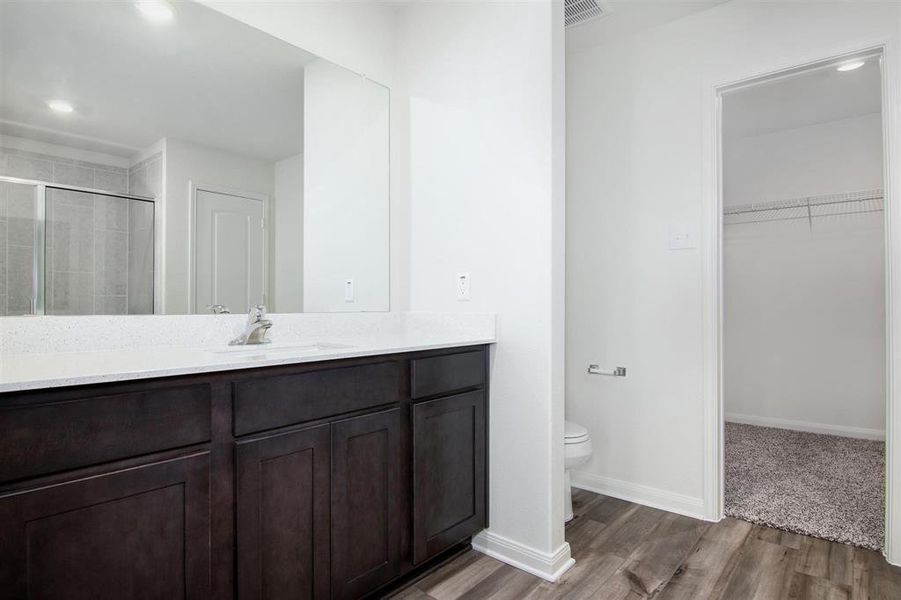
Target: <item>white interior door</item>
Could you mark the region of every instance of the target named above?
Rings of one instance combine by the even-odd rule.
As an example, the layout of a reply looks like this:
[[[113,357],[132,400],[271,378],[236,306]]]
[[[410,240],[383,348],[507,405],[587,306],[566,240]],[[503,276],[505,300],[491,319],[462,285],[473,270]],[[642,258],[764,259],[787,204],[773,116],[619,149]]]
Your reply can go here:
[[[266,239],[264,227],[265,202],[258,198],[250,198],[197,188],[195,192],[195,225],[194,288],[195,292],[194,313],[208,313],[208,305],[219,304],[227,306],[233,313],[246,312],[252,304],[264,303],[265,275],[265,247]]]

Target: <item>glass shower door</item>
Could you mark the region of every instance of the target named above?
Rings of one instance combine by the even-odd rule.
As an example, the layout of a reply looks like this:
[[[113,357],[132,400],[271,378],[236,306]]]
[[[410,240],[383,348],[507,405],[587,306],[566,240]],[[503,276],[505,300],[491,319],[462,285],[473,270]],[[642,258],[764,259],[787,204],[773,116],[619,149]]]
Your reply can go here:
[[[0,179],[0,316],[11,316],[41,314],[43,301],[42,294],[43,283],[41,273],[43,247],[42,230],[38,225],[42,216],[42,207],[39,201],[39,185]]]
[[[43,315],[150,314],[154,313],[154,204],[151,200],[0,177],[0,316]]]
[[[46,259],[45,263],[46,315],[68,315],[149,314],[153,312],[153,202],[116,195],[67,189],[48,185],[46,189]]]

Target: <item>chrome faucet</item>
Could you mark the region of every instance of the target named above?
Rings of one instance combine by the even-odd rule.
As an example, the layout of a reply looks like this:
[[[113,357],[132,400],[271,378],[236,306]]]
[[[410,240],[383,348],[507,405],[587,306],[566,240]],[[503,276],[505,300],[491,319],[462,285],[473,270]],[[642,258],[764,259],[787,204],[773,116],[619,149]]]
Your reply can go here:
[[[229,342],[229,345],[253,345],[270,343],[271,341],[267,336],[269,330],[272,326],[272,321],[266,318],[266,308],[261,304],[257,304],[250,308],[246,325],[243,333]]]

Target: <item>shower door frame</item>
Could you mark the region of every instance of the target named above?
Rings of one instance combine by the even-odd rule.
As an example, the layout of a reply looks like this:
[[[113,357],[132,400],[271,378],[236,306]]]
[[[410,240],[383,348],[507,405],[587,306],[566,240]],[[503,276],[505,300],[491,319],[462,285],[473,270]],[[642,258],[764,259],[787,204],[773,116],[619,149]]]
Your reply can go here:
[[[724,519],[724,407],[723,368],[723,293],[722,234],[723,230],[722,137],[722,96],[726,92],[857,57],[880,57],[882,97],[883,168],[886,318],[885,343],[886,364],[885,419],[886,449],[885,540],[883,553],[890,564],[901,565],[901,436],[893,434],[901,431],[901,386],[894,383],[901,380],[901,232],[895,232],[901,222],[901,172],[896,163],[899,158],[895,149],[901,137],[901,115],[898,110],[901,86],[901,49],[895,39],[877,39],[850,47],[841,47],[784,65],[767,65],[728,81],[704,81],[704,212],[701,238],[703,261],[703,362],[703,493],[704,519],[715,522]]]
[[[34,207],[34,257],[32,265],[32,312],[27,316],[42,316],[46,314],[46,275],[47,271],[46,258],[46,213],[47,189],[57,189],[145,202],[150,202],[154,207],[153,232],[155,240],[157,236],[157,202],[155,198],[137,195],[56,183],[52,183],[44,181],[0,175],[0,182],[34,186],[35,190]],[[154,277],[152,305],[154,314],[157,308],[156,273],[157,268],[156,245],[154,241]]]

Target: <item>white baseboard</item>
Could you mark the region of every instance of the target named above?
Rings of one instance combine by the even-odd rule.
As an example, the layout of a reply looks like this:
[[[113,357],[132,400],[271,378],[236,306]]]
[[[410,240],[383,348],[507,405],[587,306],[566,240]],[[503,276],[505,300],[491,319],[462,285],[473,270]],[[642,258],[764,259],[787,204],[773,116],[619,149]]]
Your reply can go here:
[[[472,538],[472,547],[476,550],[512,566],[551,582],[555,582],[576,562],[571,556],[570,545],[565,541],[554,553],[545,553],[487,530],[484,530]]]
[[[667,511],[698,519],[705,519],[704,503],[702,498],[689,496],[644,485],[601,476],[582,471],[571,471],[571,482],[574,487]]]
[[[884,430],[801,421],[770,417],[765,417],[734,413],[725,413],[725,421],[737,423],[816,433],[827,434],[846,437],[884,441],[886,436]]]

